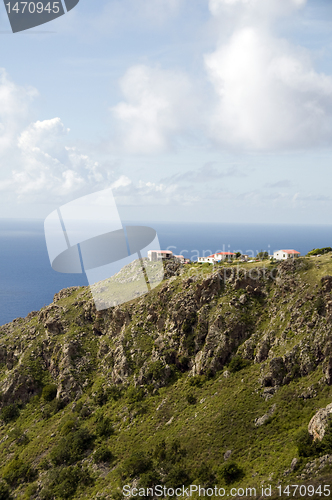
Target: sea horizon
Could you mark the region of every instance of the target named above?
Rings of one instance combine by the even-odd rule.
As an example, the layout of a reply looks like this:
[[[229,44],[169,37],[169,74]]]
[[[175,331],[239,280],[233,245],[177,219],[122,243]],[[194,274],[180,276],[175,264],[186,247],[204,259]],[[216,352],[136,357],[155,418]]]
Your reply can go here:
[[[51,267],[48,256],[44,234],[44,219],[20,219],[0,218],[0,325],[7,323],[18,317],[24,317],[33,310],[37,310],[52,302],[55,293],[70,286],[89,286],[85,274],[63,274],[55,272]],[[124,221],[123,225],[145,225],[153,227],[157,231],[161,249],[171,249],[174,254],[181,254],[185,257],[195,261],[198,257],[222,251],[240,251],[247,254],[251,252],[255,255],[261,251],[267,251],[272,255],[274,250],[287,249],[296,249],[303,255],[314,248],[331,246],[332,224],[304,224],[222,223],[209,222],[205,223],[186,222]]]

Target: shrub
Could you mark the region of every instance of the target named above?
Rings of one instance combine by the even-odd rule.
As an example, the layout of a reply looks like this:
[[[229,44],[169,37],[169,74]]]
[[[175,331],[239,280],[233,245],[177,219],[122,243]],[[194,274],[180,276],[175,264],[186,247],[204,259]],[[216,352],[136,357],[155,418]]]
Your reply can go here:
[[[298,452],[300,457],[310,457],[316,455],[318,451],[317,448],[318,447],[311,436],[306,429],[301,429],[303,430],[299,431],[296,437],[296,443],[298,450]]]
[[[93,478],[87,468],[81,468],[77,466],[71,466],[67,467],[62,467],[51,472],[50,481],[47,487],[42,490],[40,497],[44,500],[50,500],[54,498],[59,498],[65,500],[73,496],[79,486],[88,486],[94,483]]]
[[[98,406],[102,406],[107,403],[108,397],[107,393],[102,387],[98,389],[94,397],[94,401]]]
[[[12,496],[11,495],[8,487],[4,482],[0,482],[0,500],[12,500]]]
[[[15,420],[19,415],[19,410],[16,404],[11,404],[1,409],[1,415],[0,413],[1,418],[6,424],[13,420]]]
[[[116,401],[121,398],[121,389],[118,387],[113,385],[107,389],[107,394],[109,399],[114,399],[112,400]]]
[[[332,248],[330,247],[323,247],[325,248],[315,249],[307,253],[308,256],[313,256],[321,254],[322,255],[328,253],[332,251]]]
[[[166,486],[169,487],[175,488],[179,487],[183,485],[185,486],[191,482],[189,474],[187,472],[184,467],[183,467],[179,464],[175,464],[171,469],[167,475],[165,481]]]
[[[108,447],[104,445],[101,445],[96,451],[93,456],[95,464],[96,463],[106,462],[110,462],[112,461],[114,457],[113,457],[112,453]]]
[[[134,403],[142,401],[145,395],[144,389],[142,388],[130,387],[127,392],[127,397],[129,401],[129,403]]]
[[[149,380],[153,379],[154,380],[158,380],[162,378],[164,374],[165,370],[163,363],[159,360],[155,361],[150,364],[146,375]]]
[[[111,421],[107,416],[106,418],[102,417],[98,419],[96,427],[96,432],[97,436],[103,437],[106,438],[108,437],[114,433],[114,429],[112,425]]]
[[[221,467],[220,472],[220,477],[224,480],[226,484],[230,484],[239,479],[243,477],[244,475],[243,469],[236,464],[236,462],[230,461],[228,462],[227,462]]]
[[[23,461],[17,457],[16,457],[6,465],[3,470],[3,478],[9,485],[14,486],[21,482],[28,482],[34,479],[36,475],[35,471],[30,464],[25,461]]]
[[[321,315],[323,314],[325,306],[324,301],[322,297],[318,297],[314,303],[314,307],[316,308],[318,314]]]
[[[244,359],[240,356],[239,355],[235,355],[230,362],[228,366],[229,371],[232,373],[238,372],[239,371],[248,366],[249,362],[249,361]]]
[[[189,378],[188,381],[189,385],[193,387],[202,387],[205,381],[205,377],[200,375],[196,375]]]
[[[124,461],[123,467],[123,471],[124,475],[133,478],[146,472],[152,468],[152,462],[151,458],[147,456],[144,452],[134,452],[131,456]]]
[[[166,445],[166,441],[162,439],[156,446],[153,453],[153,456],[158,463],[163,463],[167,468],[167,464],[174,464],[180,461],[186,454],[186,450],[181,447],[179,440],[174,440]]]
[[[73,419],[69,419],[71,420],[67,420],[61,427],[60,433],[65,436],[75,430],[77,426],[77,422]]]
[[[44,387],[42,391],[42,398],[46,401],[51,402],[56,397],[57,393],[57,386],[54,384],[49,384],[45,386]]]
[[[150,488],[155,486],[156,485],[161,483],[161,479],[160,474],[154,469],[152,469],[142,474],[138,485],[142,488]]]
[[[65,464],[69,465],[73,464],[82,459],[86,450],[92,445],[93,437],[87,429],[82,428],[62,438],[57,446],[52,449],[50,455],[51,460],[54,465],[60,465]]]
[[[198,469],[196,472],[197,479],[199,480],[199,484],[203,485],[203,487],[210,487],[214,485],[216,481],[216,477],[214,472],[211,467],[206,464],[202,464]]]
[[[197,398],[191,393],[190,393],[186,395],[186,399],[189,404],[193,405],[197,403]]]

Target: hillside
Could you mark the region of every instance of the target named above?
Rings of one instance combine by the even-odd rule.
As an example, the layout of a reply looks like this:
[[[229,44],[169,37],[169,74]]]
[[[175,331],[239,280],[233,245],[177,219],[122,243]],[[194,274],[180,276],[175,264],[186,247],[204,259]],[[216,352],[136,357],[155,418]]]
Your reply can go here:
[[[311,418],[332,401],[332,257],[328,255],[275,264],[267,262],[212,266],[208,265],[170,266],[166,272],[166,280],[149,294],[123,305],[97,312],[88,288],[71,288],[57,293],[52,304],[0,328],[0,394],[1,398],[0,457],[0,499],[122,499],[122,485],[144,488],[159,484],[168,488],[182,485],[221,486],[227,492],[232,488],[257,488],[257,498],[261,497],[261,487],[271,485],[274,494],[268,498],[287,498],[287,494],[277,495],[277,485],[315,485],[316,494],[301,497],[320,498],[318,486],[332,484],[332,439],[327,419],[318,421],[315,430],[325,427],[325,436],[319,445],[311,442],[308,427]]]

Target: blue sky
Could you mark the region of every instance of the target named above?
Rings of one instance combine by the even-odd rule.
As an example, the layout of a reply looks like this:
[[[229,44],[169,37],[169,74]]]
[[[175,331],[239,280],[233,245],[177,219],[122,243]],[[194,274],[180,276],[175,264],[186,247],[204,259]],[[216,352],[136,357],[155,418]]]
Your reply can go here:
[[[121,216],[128,220],[300,223],[330,223],[332,208],[331,186],[332,128],[332,3],[326,0],[153,0],[80,0],[78,6],[61,18],[27,32],[12,35],[4,7],[0,12],[0,217],[44,218],[58,206],[99,189],[112,187]]]

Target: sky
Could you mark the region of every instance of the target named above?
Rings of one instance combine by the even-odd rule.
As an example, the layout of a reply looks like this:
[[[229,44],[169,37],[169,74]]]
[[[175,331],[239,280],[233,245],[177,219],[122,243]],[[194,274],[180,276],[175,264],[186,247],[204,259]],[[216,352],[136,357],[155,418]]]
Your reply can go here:
[[[5,8],[0,7],[0,218],[44,218],[59,206],[90,193],[111,187],[122,219],[134,221],[330,224],[332,217],[332,2],[328,0],[100,0],[80,0],[79,4],[65,15],[51,22],[24,32],[12,34]]]

